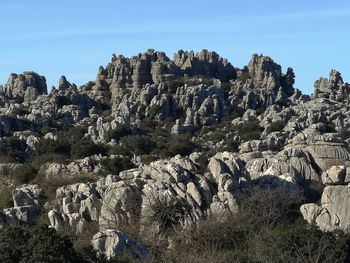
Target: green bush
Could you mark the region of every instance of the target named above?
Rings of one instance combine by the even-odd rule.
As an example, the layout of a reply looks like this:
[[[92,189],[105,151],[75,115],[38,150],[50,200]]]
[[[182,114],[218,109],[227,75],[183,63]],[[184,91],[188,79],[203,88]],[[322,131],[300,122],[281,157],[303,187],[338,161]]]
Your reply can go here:
[[[111,147],[110,147],[108,151],[108,155],[121,155],[132,158],[130,157],[134,156],[133,155],[129,148],[128,148],[124,145],[115,145]]]
[[[16,226],[8,226],[0,229],[0,254],[1,262],[18,263],[41,263],[78,262],[83,262],[75,251],[74,251],[72,243],[65,237],[60,236],[55,230],[44,225],[35,227],[31,230],[26,229]]]
[[[10,171],[10,175],[12,179],[14,179],[17,184],[26,184],[33,180],[36,176],[37,176],[38,172],[31,164],[27,163],[24,164]]]
[[[106,175],[110,174],[117,175],[122,171],[133,168],[135,168],[135,166],[133,162],[131,161],[129,157],[117,157],[113,158],[110,158],[102,160],[101,164],[103,167],[103,174]]]
[[[199,149],[198,145],[197,145],[191,141],[191,137],[192,136],[184,134],[186,135],[176,136],[162,137],[158,137],[155,139],[156,145],[155,149],[154,149],[153,153],[160,156],[162,158],[172,157],[179,154],[183,156],[186,156],[190,154],[194,151]]]
[[[149,136],[145,135],[139,135],[135,136],[129,136],[125,137],[122,139],[122,143],[132,150],[136,155],[148,154],[151,153],[154,148],[155,148],[156,144]]]
[[[13,200],[11,191],[7,186],[6,188],[4,187],[0,192],[0,209],[9,208],[9,207],[13,207]]]
[[[234,128],[234,131],[238,133],[240,136],[242,141],[246,141],[260,139],[262,129],[259,125],[259,122],[257,121],[253,121],[255,122],[245,122],[242,124]]]
[[[99,154],[105,155],[107,151],[106,147],[102,145],[93,143],[90,139],[84,137],[86,132],[86,127],[80,126],[75,127],[67,127],[66,130],[57,134],[57,140],[45,139],[36,145],[36,148],[33,154],[33,161],[39,165],[44,163],[44,161],[49,161],[58,162],[66,161],[72,158],[74,159],[87,157],[92,155]],[[59,159],[56,161],[55,158]]]
[[[17,226],[9,226],[0,229],[0,257],[2,262],[15,263],[19,263],[23,257],[23,253],[26,248],[26,242],[29,238],[29,235],[27,231]]]
[[[84,139],[85,133],[87,133],[87,127],[83,126],[72,126],[74,127],[70,127],[67,129],[65,131],[62,135],[62,137],[66,138],[70,143],[74,143],[83,139]]]
[[[96,144],[89,139],[84,139],[80,141],[71,145],[71,151],[70,153],[71,157],[75,159],[82,158],[98,154],[105,155],[106,155],[107,151],[107,149],[104,145],[100,144]]]
[[[34,155],[43,156],[48,154],[52,154],[61,155],[69,157],[70,156],[71,146],[70,142],[67,139],[60,137],[57,140],[45,139],[38,143],[35,148]]]
[[[9,137],[2,141],[1,155],[3,160],[6,160],[6,162],[23,162],[25,161],[27,157],[25,152],[27,148],[26,142],[17,138],[13,137]]]
[[[115,129],[109,130],[108,130],[104,136],[104,139],[108,142],[112,140],[113,139],[117,141],[124,137],[132,134],[132,130],[131,129],[128,125],[125,124],[117,126]]]
[[[59,235],[54,229],[50,228],[46,225],[41,225],[35,227],[29,231],[29,238],[25,242],[25,247],[22,252],[21,262],[31,263],[46,262],[44,263],[73,262],[82,262],[79,256],[74,250],[72,242],[66,237]]]
[[[171,156],[174,156],[178,154],[185,156],[189,155],[193,152],[196,147],[196,145],[188,139],[185,138],[175,137],[167,143],[168,150]]]
[[[314,262],[337,263],[348,262],[349,239],[341,234],[337,237],[334,233],[322,233],[317,227],[310,225],[303,221],[299,221],[295,223],[287,226],[280,226],[273,229],[266,228],[261,231],[249,242],[248,253],[252,261],[250,262],[269,262],[273,263],[286,262]]]

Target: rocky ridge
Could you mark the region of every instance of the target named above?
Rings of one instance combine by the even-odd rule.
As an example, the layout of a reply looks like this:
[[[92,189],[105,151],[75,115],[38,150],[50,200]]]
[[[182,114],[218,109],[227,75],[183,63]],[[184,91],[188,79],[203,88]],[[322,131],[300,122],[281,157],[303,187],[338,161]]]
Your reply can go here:
[[[315,92],[311,96],[303,94],[294,87],[294,71],[290,68],[283,74],[281,66],[268,57],[255,54],[244,69],[236,68],[216,53],[205,50],[198,53],[179,50],[171,61],[165,53],[151,50],[130,58],[114,55],[108,66],[99,68],[96,80],[79,87],[69,82],[65,76],[61,77],[57,86],[47,93],[45,78],[33,72],[11,75],[7,83],[0,88],[0,150],[17,157],[3,163],[33,162],[44,151],[41,145],[46,142],[56,153],[65,149],[57,149],[53,146],[62,142],[62,131],[84,127],[79,143],[84,156],[71,150],[72,157],[64,162],[43,162],[38,168],[39,174],[48,180],[55,178],[73,179],[86,174],[92,174],[94,179],[87,182],[67,183],[55,189],[54,198],[43,203],[39,184],[19,186],[12,191],[14,207],[3,209],[0,216],[1,225],[14,224],[31,225],[41,209],[47,211],[51,227],[59,231],[68,229],[79,236],[92,224],[96,224],[98,233],[93,237],[93,245],[98,252],[110,257],[131,248],[139,257],[147,257],[149,252],[144,246],[119,230],[131,225],[139,226],[137,231],[153,237],[162,235],[162,225],[156,221],[151,221],[156,203],[170,204],[179,203],[186,208],[178,222],[183,229],[213,215],[225,215],[239,211],[240,199],[256,186],[274,189],[281,188],[288,193],[308,195],[310,185],[317,184],[322,193],[315,201],[300,206],[301,213],[308,222],[317,224],[322,231],[342,230],[350,234],[348,209],[350,158],[349,144],[350,133],[349,84],[344,81],[339,72],[332,70],[328,79],[322,78],[315,82]],[[186,146],[194,144],[190,152],[174,151],[164,157],[162,153],[171,139],[177,140],[189,136]],[[122,164],[123,157],[134,167],[116,171],[111,168]],[[71,133],[64,139],[74,145],[75,135]],[[12,153],[8,149],[16,141],[17,153]],[[117,154],[102,149],[119,149]],[[126,155],[125,146],[132,153]]]

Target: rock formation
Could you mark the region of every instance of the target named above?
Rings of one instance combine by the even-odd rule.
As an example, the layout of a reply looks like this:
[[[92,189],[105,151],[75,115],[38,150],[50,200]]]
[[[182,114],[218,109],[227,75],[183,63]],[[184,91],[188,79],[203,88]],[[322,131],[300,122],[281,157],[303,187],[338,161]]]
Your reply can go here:
[[[40,95],[47,93],[47,88],[46,81],[45,77],[41,76],[34,72],[25,72],[22,74],[11,74],[7,82],[4,87],[4,92],[5,96],[11,99],[16,99],[20,101],[31,101],[36,99]]]
[[[92,225],[97,227],[92,243],[95,249],[109,258],[130,250],[137,258],[146,258],[149,252],[144,246],[120,230],[130,225],[137,226],[134,232],[141,233],[150,238],[164,237],[161,223],[153,219],[155,205],[181,204],[183,209],[176,221],[177,226],[183,228],[214,215],[236,214],[240,207],[240,202],[252,188],[283,189],[286,193],[307,196],[310,185],[324,186],[321,201],[302,205],[301,212],[306,220],[317,225],[323,231],[341,230],[350,233],[349,222],[350,127],[349,86],[337,71],[332,70],[328,79],[322,78],[315,82],[315,93],[309,96],[294,88],[294,71],[290,67],[283,73],[281,67],[269,57],[255,54],[246,67],[238,69],[216,53],[204,50],[198,53],[179,50],[171,61],[164,52],[150,50],[130,58],[114,55],[107,66],[99,68],[96,79],[78,87],[62,76],[57,86],[47,94],[45,78],[35,73],[11,74],[7,83],[0,87],[0,169],[7,186],[12,187],[13,207],[1,209],[0,224],[31,225],[41,208],[46,210],[52,229],[70,231],[79,236]],[[41,180],[64,182],[51,194],[55,197],[44,204],[39,185],[14,186],[14,179],[9,174],[24,163],[35,163]],[[73,146],[83,149],[83,156],[75,157]]]

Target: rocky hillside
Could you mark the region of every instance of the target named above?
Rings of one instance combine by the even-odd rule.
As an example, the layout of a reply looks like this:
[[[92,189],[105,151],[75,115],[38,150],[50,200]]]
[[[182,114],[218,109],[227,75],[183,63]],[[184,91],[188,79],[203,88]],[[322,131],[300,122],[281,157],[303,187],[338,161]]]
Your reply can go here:
[[[211,255],[218,262],[228,262],[220,251],[229,247],[231,260],[236,257],[238,262],[346,262],[345,255],[349,249],[342,243],[350,232],[350,150],[350,85],[343,80],[339,72],[332,69],[328,78],[321,78],[315,82],[313,95],[306,95],[294,88],[295,76],[291,67],[283,73],[281,67],[268,56],[253,55],[251,61],[243,69],[237,68],[216,53],[203,50],[199,53],[178,51],[171,61],[164,52],[149,51],[130,58],[114,55],[107,66],[99,68],[96,79],[78,87],[62,75],[57,86],[48,91],[45,77],[33,72],[11,74],[6,84],[0,87],[0,223],[4,237],[12,231],[29,231],[26,238],[34,241],[37,228],[62,242],[60,235],[69,233],[71,246],[69,251],[63,245],[63,250],[78,254],[82,262],[112,262],[127,254],[130,260],[147,260],[151,262],[188,262],[178,258],[184,241],[189,243],[188,248],[200,247],[193,241],[203,238],[210,243],[213,234],[200,232],[210,229],[219,234]],[[263,251],[266,240],[288,240],[279,233],[295,233],[295,226],[307,237],[307,246],[325,243],[324,249],[312,254],[322,260],[306,261],[297,253],[273,261],[265,255],[274,255],[271,251]],[[46,252],[30,259],[28,252],[20,250],[27,262],[80,262],[70,254],[64,256],[66,261],[49,261]],[[187,252],[189,262],[211,261],[210,255],[198,254]],[[246,246],[232,248],[232,243],[242,232],[255,238],[240,242]],[[278,222],[292,211],[294,216],[288,216],[288,224]],[[0,255],[4,249],[2,245],[7,239],[0,239]],[[274,223],[258,221],[258,218],[268,218]],[[280,230],[282,226],[284,231],[269,233],[266,229]],[[334,235],[335,231],[341,232],[344,240]],[[280,210],[282,199],[288,208]],[[242,227],[232,228],[233,221],[238,226],[244,221]],[[168,254],[174,248],[179,249],[178,253]],[[236,251],[245,251],[244,258]],[[227,233],[231,239],[224,244]],[[257,221],[260,228],[252,228]],[[155,247],[163,251],[156,254]],[[85,252],[91,244],[90,253]],[[42,228],[47,224],[52,229]],[[295,252],[305,248],[297,247]]]

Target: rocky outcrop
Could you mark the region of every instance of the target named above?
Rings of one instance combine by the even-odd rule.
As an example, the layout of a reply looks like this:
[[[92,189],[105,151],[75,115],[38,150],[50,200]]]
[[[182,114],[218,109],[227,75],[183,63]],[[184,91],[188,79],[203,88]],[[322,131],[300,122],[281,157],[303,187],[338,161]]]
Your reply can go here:
[[[145,259],[149,256],[149,252],[145,245],[141,243],[136,241],[132,238],[126,234],[120,231],[113,230],[109,229],[111,230],[106,230],[98,233],[93,236],[92,241],[92,247],[96,250],[98,254],[106,256],[107,259],[110,259],[114,257],[122,255],[125,253],[132,256],[137,259]]]
[[[325,185],[320,202],[320,204],[313,203],[302,205],[300,209],[304,217],[308,222],[317,224],[322,231],[328,231],[341,230],[350,233],[350,213],[348,207],[350,200],[350,189],[348,185],[350,182],[350,171],[348,167],[340,166],[333,166],[322,174],[322,180]]]
[[[12,195],[14,206],[10,208],[6,208],[1,211],[0,218],[1,224],[6,225],[12,224],[15,225],[29,225],[33,223],[37,215],[39,214],[41,207],[39,200],[42,190],[36,185],[24,185],[19,187],[12,191]]]
[[[56,190],[56,198],[52,204],[53,208],[48,212],[48,216],[51,226],[57,230],[69,230],[78,234],[82,233],[87,223],[93,221],[97,222],[100,214],[101,198],[102,189],[95,183],[79,183],[62,187],[61,187]]]
[[[181,50],[174,54],[174,61],[175,65],[179,68],[181,73],[191,76],[199,76],[212,77],[224,82],[228,82],[229,80],[234,79],[236,74],[235,69],[228,61],[228,60],[221,57],[215,52],[211,52],[207,50],[203,50],[200,52],[196,53],[192,51],[188,52]]]
[[[7,82],[4,87],[4,92],[6,97],[11,99],[15,99],[21,101],[32,101],[36,99],[40,95],[47,93],[47,88],[46,81],[45,77],[41,76],[34,72],[25,72],[21,74],[11,74]]]
[[[125,240],[122,233],[108,231],[131,225],[139,226],[137,230],[145,233],[150,237],[161,234],[160,222],[147,222],[157,202],[172,203],[180,202],[187,209],[178,222],[179,226],[185,227],[213,214],[234,213],[239,210],[239,201],[253,185],[271,188],[282,188],[288,192],[302,193],[310,184],[315,183],[326,185],[320,204],[307,204],[302,207],[302,213],[308,221],[316,223],[325,231],[340,229],[349,232],[347,211],[350,156],[349,148],[350,132],[349,84],[344,81],[339,72],[332,70],[328,79],[322,78],[315,83],[315,92],[312,96],[304,95],[294,88],[295,75],[290,67],[283,73],[281,66],[267,56],[254,55],[246,67],[238,69],[216,53],[205,50],[197,53],[179,50],[171,61],[164,52],[150,50],[130,58],[114,55],[107,67],[100,67],[95,81],[89,82],[79,88],[62,76],[57,86],[47,95],[45,78],[33,72],[11,75],[8,82],[0,88],[0,151],[9,155],[4,162],[22,159],[31,160],[38,144],[45,139],[58,144],[73,126],[88,128],[81,137],[117,152],[125,147],[133,148],[123,139],[110,139],[109,133],[122,125],[128,129],[127,135],[131,142],[134,135],[149,136],[158,149],[152,151],[152,156],[133,156],[132,160],[137,168],[110,175],[105,178],[95,178],[95,182],[71,184],[57,189],[55,201],[47,205],[51,226],[58,230],[67,229],[77,234],[82,233],[89,222],[98,225],[101,232],[96,241],[99,252],[111,256]],[[58,177],[68,179],[86,174],[100,174],[105,160],[118,157],[109,153],[109,157],[96,155],[77,160],[67,159],[66,163],[48,163],[41,166],[40,172],[48,180]],[[25,187],[14,191],[14,207],[3,210],[1,220],[6,223],[30,224],[40,207],[35,189]],[[187,156],[177,156],[165,159],[160,158],[168,145],[167,136],[175,140],[187,132],[186,140],[202,149]],[[143,163],[146,158],[150,158],[152,162]],[[106,248],[103,242],[110,243]]]
[[[68,89],[70,88],[74,88],[74,86],[67,80],[65,76],[61,76],[59,80],[58,89],[59,90],[63,90],[63,91]]]
[[[348,99],[350,91],[350,87],[348,83],[344,82],[340,72],[339,72],[335,70],[331,70],[328,80],[327,78],[320,78],[320,79],[316,81],[314,85],[315,89],[314,97],[317,98],[327,98],[339,101],[341,101],[345,99]]]

